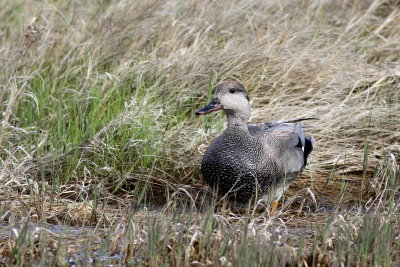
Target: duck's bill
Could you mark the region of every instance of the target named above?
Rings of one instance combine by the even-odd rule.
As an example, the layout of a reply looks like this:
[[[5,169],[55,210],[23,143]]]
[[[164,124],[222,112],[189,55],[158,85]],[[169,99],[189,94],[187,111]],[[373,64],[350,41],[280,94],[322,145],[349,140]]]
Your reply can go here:
[[[221,104],[219,99],[218,98],[214,98],[208,105],[203,108],[196,111],[195,114],[197,115],[201,115],[208,114],[215,111],[222,109],[224,107]]]

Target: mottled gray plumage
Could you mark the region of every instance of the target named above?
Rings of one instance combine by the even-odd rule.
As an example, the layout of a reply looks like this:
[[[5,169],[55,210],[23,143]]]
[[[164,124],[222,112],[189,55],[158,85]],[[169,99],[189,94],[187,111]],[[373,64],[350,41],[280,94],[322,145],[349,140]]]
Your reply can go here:
[[[206,114],[221,109],[226,113],[228,122],[227,129],[213,141],[204,156],[201,166],[202,174],[206,183],[213,188],[217,189],[220,195],[226,195],[240,202],[245,202],[257,196],[262,197],[273,194],[273,199],[278,200],[289,185],[301,172],[305,167],[307,157],[312,150],[314,142],[313,138],[305,137],[300,120],[294,120],[270,122],[254,125],[247,125],[250,115],[250,105],[248,95],[241,83],[234,81],[224,81],[216,86],[213,100],[209,105],[200,110],[196,111],[197,115]]]

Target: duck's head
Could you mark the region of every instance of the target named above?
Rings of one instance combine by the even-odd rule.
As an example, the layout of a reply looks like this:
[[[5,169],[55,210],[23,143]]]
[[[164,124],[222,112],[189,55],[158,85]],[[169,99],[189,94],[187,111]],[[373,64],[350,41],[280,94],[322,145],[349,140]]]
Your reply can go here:
[[[250,116],[250,107],[249,98],[247,93],[244,87],[240,82],[234,81],[223,81],[216,86],[214,92],[213,98],[209,104],[203,108],[195,112],[196,115],[202,115],[210,113],[222,109],[226,114],[228,118],[228,124],[241,125],[247,122]]]

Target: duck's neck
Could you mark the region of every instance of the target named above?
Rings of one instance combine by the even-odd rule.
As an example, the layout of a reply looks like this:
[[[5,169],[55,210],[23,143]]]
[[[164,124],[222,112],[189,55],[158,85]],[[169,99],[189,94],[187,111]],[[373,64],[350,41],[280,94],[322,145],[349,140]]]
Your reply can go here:
[[[226,110],[225,112],[227,117],[228,127],[242,127],[247,129],[247,123],[250,117],[250,112],[236,112],[232,110]]]

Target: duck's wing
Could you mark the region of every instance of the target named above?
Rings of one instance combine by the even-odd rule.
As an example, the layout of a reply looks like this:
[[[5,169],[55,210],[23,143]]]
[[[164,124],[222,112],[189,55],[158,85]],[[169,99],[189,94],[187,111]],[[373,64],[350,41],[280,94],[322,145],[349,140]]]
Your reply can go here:
[[[318,120],[315,118],[298,118],[296,119],[290,119],[274,121],[256,124],[249,124],[248,127],[250,134],[253,135],[259,134],[272,129],[273,128],[278,127],[278,126],[290,123],[294,123],[303,121],[308,120]]]
[[[290,173],[298,173],[305,167],[308,156],[313,149],[314,141],[313,137],[306,137],[301,123],[302,119],[297,120],[289,120],[276,122],[272,122],[268,124],[262,124],[256,128],[253,128],[253,131],[256,130],[256,134],[266,146],[266,150],[270,152],[278,163],[283,167],[285,172]]]

